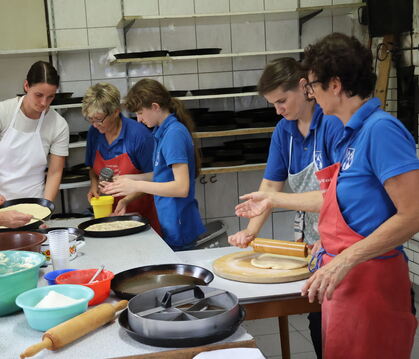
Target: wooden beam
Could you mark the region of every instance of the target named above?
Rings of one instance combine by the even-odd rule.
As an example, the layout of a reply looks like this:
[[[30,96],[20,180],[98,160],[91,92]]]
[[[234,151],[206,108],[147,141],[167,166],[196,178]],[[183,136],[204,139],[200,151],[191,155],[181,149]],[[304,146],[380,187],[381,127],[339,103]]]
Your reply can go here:
[[[375,92],[374,95],[380,99],[382,104],[382,108],[385,109],[386,102],[387,98],[388,82],[390,70],[392,62],[392,55],[391,51],[394,45],[395,39],[395,35],[384,35],[383,42],[380,48],[377,56],[378,66],[378,76],[375,88]]]

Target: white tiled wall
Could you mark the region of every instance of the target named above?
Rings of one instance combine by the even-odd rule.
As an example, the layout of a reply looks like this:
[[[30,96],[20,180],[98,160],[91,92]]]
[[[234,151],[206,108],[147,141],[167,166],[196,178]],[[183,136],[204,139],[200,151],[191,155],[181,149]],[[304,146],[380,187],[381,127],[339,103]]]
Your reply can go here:
[[[125,96],[128,87],[143,77],[152,77],[162,82],[170,89],[180,89],[187,90],[199,88],[226,87],[256,84],[266,62],[276,57],[258,56],[212,60],[195,60],[172,63],[142,63],[127,65],[109,65],[112,54],[123,51],[124,45],[123,30],[115,28],[122,15],[168,15],[202,13],[244,12],[274,9],[279,10],[292,10],[300,6],[311,6],[331,3],[331,1],[263,0],[109,0],[49,0],[51,15],[52,34],[58,46],[108,46],[117,48],[113,50],[96,50],[74,53],[60,53],[56,58],[56,63],[62,79],[61,89],[74,92],[74,96],[82,96],[89,85],[102,81],[114,83]],[[334,22],[339,23],[339,31],[354,35],[359,25],[349,16],[342,16],[334,21],[329,17],[313,18],[303,26],[301,39],[299,35],[298,19],[273,14],[224,17],[170,19],[137,21],[126,35],[127,52],[165,49],[172,50],[202,47],[220,47],[223,53],[273,50],[296,49],[332,31]],[[196,193],[202,217],[206,220],[221,219],[226,223],[229,234],[246,227],[247,221],[236,217],[233,209],[239,201],[239,195],[257,189],[264,171],[251,172],[218,174],[213,177],[206,176],[206,185],[197,180]],[[256,96],[231,99],[205,100],[186,103],[190,107],[208,107],[212,110],[230,109],[237,110],[266,106],[266,101]],[[292,234],[291,227],[293,211],[278,211],[271,216],[261,231],[262,236],[289,239]],[[79,108],[62,112],[73,131],[86,130],[87,124],[81,117]],[[85,190],[69,190],[71,210],[80,211],[88,206],[84,194]],[[83,161],[83,149],[73,149],[68,160],[69,166]],[[206,144],[216,144],[228,139],[220,138],[201,141]]]

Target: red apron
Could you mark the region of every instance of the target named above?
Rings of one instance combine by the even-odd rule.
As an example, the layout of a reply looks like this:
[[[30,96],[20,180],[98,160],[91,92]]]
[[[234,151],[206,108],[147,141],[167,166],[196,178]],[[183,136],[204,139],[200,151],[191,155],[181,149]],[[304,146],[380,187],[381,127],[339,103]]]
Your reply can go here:
[[[136,174],[143,173],[134,166],[127,153],[124,153],[106,161],[97,149],[94,162],[93,169],[96,175],[98,176],[102,168],[107,167],[112,169],[115,175]],[[143,196],[130,202],[127,206],[126,213],[137,212],[150,220],[150,224],[157,233],[161,236],[161,230],[157,215],[157,212],[154,203],[153,195],[145,194]],[[113,207],[114,211],[117,204],[122,197],[116,197]]]
[[[332,300],[324,299],[322,306],[322,322],[323,356],[326,359],[352,358],[357,359],[396,359],[409,359],[418,322],[411,311],[411,283],[409,278],[407,262],[398,250],[393,250],[383,255],[390,258],[369,260],[358,265],[352,269],[334,291]],[[324,203],[320,212],[319,231],[323,247],[327,253],[323,258],[323,266],[333,260],[333,256],[338,254],[348,247],[364,238],[349,227],[344,220],[337,201],[336,188],[340,167],[338,163],[316,172],[322,190],[327,190],[324,194]]]

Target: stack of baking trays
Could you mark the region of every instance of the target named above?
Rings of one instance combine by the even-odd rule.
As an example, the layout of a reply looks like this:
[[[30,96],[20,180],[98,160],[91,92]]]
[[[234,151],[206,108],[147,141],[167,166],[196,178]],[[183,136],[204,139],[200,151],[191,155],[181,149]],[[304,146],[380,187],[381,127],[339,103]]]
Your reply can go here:
[[[246,139],[230,141],[225,142],[222,146],[205,147],[201,148],[202,154],[202,167],[219,167],[236,166],[245,164],[264,163],[266,162],[269,150],[270,138],[254,138],[250,139]]]
[[[80,163],[82,164],[75,165],[69,168],[65,168],[62,176],[61,183],[69,183],[80,182],[89,180],[89,167],[87,167],[84,163]]]

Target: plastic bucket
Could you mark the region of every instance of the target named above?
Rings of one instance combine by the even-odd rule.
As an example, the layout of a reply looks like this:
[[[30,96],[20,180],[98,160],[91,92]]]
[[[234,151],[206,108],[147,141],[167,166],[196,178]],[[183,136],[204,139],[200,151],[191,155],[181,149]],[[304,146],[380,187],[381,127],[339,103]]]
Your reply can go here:
[[[96,218],[100,218],[109,216],[112,212],[112,206],[114,202],[114,198],[111,196],[100,196],[99,198],[93,197],[90,202],[93,208],[94,216]]]

